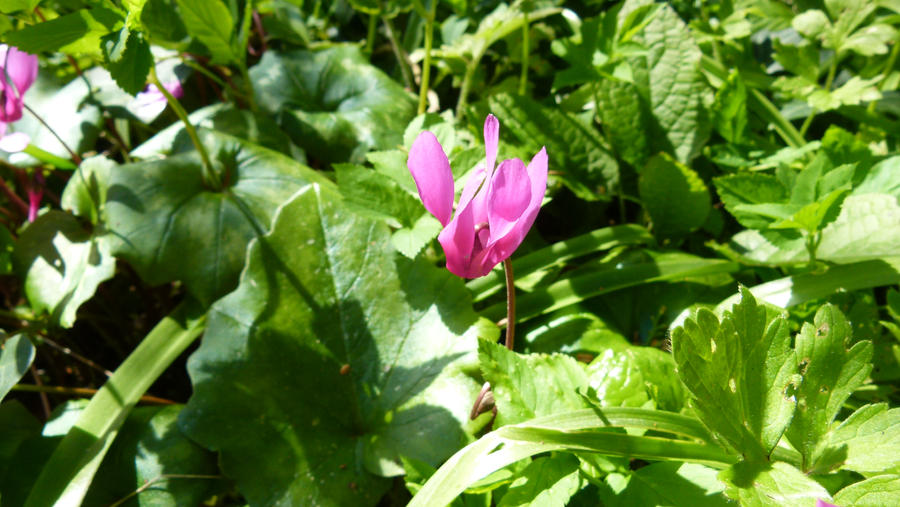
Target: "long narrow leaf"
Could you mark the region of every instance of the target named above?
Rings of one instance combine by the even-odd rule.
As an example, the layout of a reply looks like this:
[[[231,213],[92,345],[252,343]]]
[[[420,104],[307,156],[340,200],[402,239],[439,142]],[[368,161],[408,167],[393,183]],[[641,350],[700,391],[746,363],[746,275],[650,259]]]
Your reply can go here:
[[[60,443],[42,470],[26,502],[26,506],[42,507],[51,505],[62,506],[80,505],[98,467],[127,415],[141,397],[163,372],[203,331],[206,317],[186,302],[181,304],[168,316],[155,326],[136,349],[130,354],[105,385],[96,393],[75,424]]]

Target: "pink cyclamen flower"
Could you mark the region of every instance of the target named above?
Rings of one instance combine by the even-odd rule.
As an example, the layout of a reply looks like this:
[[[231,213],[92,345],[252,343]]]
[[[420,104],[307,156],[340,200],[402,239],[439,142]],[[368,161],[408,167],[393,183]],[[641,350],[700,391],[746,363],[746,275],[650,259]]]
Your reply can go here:
[[[149,84],[144,90],[136,95],[134,103],[135,108],[140,115],[146,115],[150,117],[158,116],[165,108],[167,104],[167,100],[161,91],[153,84]],[[176,80],[171,82],[163,83],[164,88],[177,99],[183,97],[183,88],[180,81]]]
[[[836,505],[826,502],[820,499],[817,499],[816,503],[816,507],[837,507]]]
[[[414,179],[421,199],[426,209],[439,220],[444,227],[438,238],[444,250],[448,269],[462,278],[475,278],[487,275],[497,264],[507,259],[521,243],[534,222],[546,191],[548,164],[546,149],[542,148],[527,166],[518,158],[505,160],[495,169],[499,136],[499,121],[490,113],[484,123],[484,135],[486,154],[485,166],[477,168],[465,184],[454,216],[453,211],[454,183],[449,161],[435,135],[427,131],[421,133],[414,142],[408,157],[408,167]]]
[[[31,86],[37,77],[38,67],[38,60],[37,56],[26,53],[5,44],[0,44],[0,139],[5,136],[7,129],[7,124],[21,119],[24,106],[23,97],[25,93]]]

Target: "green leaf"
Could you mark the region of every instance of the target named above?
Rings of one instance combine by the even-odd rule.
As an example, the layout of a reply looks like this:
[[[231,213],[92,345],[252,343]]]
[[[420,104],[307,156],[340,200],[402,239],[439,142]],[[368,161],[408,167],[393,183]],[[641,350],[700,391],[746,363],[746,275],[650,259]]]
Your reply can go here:
[[[674,160],[666,154],[661,154],[651,158],[639,173],[639,190],[641,199],[653,222],[654,230],[661,237],[678,237],[697,229],[704,224],[711,208],[709,191],[703,181],[694,170]]]
[[[93,226],[100,225],[106,200],[107,183],[118,164],[104,156],[96,156],[84,160],[69,180],[61,197],[61,206],[64,210],[72,212],[76,216],[88,219]]]
[[[819,442],[828,431],[832,422],[849,396],[864,383],[872,369],[872,343],[867,341],[857,342],[848,350],[852,334],[851,326],[842,313],[834,306],[824,305],[817,312],[813,324],[805,323],[795,341],[795,350],[802,380],[796,391],[797,407],[791,424],[786,433],[787,438],[803,457],[803,470],[808,471],[813,465],[813,452]]]
[[[3,341],[0,352],[0,400],[2,400],[27,372],[35,357],[35,348],[28,337],[21,333],[8,337],[4,331],[0,330],[0,337]]]
[[[558,354],[550,355],[539,354],[519,355],[498,344],[480,340],[479,345],[479,360],[484,377],[491,385],[497,409],[496,425],[501,426],[517,423],[537,417],[584,408],[584,403],[576,390],[587,388],[588,379],[583,366],[570,357]]]
[[[113,277],[115,269],[115,260],[112,256],[108,239],[95,230],[87,229],[71,214],[53,210],[42,215],[23,232],[19,239],[14,256],[15,268],[25,280],[24,290],[35,313],[49,313],[53,322],[65,327],[70,327],[74,324],[78,307],[92,296],[100,283]]]
[[[371,66],[356,46],[340,45],[316,52],[304,51],[285,52],[267,51],[259,63],[250,70],[258,104],[266,111],[281,115],[281,123],[294,142],[324,162],[362,162],[366,151],[373,149],[387,149],[401,146],[403,130],[415,114],[415,100],[400,85],[375,67]]]
[[[745,227],[753,229],[766,228],[772,220],[758,213],[742,211],[740,205],[757,205],[767,203],[783,202],[788,196],[787,191],[775,176],[756,172],[741,172],[734,174],[714,178],[713,182],[720,198],[726,209]]]
[[[841,467],[868,476],[873,476],[886,473],[895,474],[900,473],[900,465],[896,458],[900,452],[900,408],[888,409],[886,402],[877,404],[866,405],[859,409],[834,429],[825,444],[830,448],[828,454],[832,454],[837,448],[837,455],[841,458]]]
[[[713,111],[713,124],[721,136],[730,143],[740,143],[743,139],[748,122],[747,107],[747,91],[743,80],[737,71],[733,71],[723,85],[716,93]]]
[[[559,173],[563,183],[579,197],[586,200],[608,200],[610,195],[619,186],[619,168],[595,129],[572,115],[555,108],[546,107],[529,98],[516,95],[500,94],[491,96],[488,101],[489,107],[499,119],[504,128],[503,132],[512,134],[529,154],[537,153],[542,146],[546,146],[550,170]]]
[[[236,44],[235,29],[235,22],[227,6],[220,0],[177,0],[178,7],[183,21],[188,34],[200,41],[210,52],[212,56],[212,63],[225,64],[237,63],[243,60],[243,54]]]
[[[827,111],[850,105],[857,105],[863,102],[875,101],[881,99],[882,95],[875,83],[880,80],[880,76],[869,79],[863,79],[858,76],[854,76],[838,88],[833,90],[817,90],[808,95],[807,101],[811,107],[820,111]]]
[[[267,230],[277,207],[299,189],[312,182],[331,184],[323,176],[282,155],[245,141],[220,134],[206,133],[204,143],[213,155],[221,180],[228,183],[223,191],[215,191],[204,184],[200,158],[194,153],[181,154],[162,160],[153,160],[119,166],[112,174],[107,184],[106,223],[112,234],[112,252],[130,263],[144,280],[153,285],[182,279],[190,293],[207,305],[233,289],[245,260],[245,249],[250,240]]]
[[[186,49],[189,43],[188,32],[176,6],[176,0],[147,0],[140,14],[140,22],[148,38],[155,44],[159,44],[178,49]]]
[[[666,5],[658,9],[648,24],[633,39],[647,48],[646,54],[631,60],[636,83],[649,104],[649,109],[656,121],[655,127],[651,132],[652,149],[672,154],[679,162],[688,163],[699,154],[709,135],[710,125],[705,105],[711,94],[702,73],[700,64],[702,53],[688,27],[670,6]]]
[[[18,400],[8,400],[0,405],[0,430],[4,436],[0,441],[0,479],[0,486],[4,485],[6,474],[10,467],[21,465],[14,458],[19,449],[31,438],[38,436],[41,432],[42,424]],[[3,489],[4,499],[8,490]]]
[[[404,191],[397,183],[373,170],[354,164],[334,164],[335,174],[339,188],[347,203],[358,212],[382,219],[389,225],[397,228],[413,226],[420,217],[427,213],[419,199]]]
[[[236,480],[238,488],[251,504],[374,505],[391,483],[386,477],[403,474],[400,455],[437,465],[467,441],[464,425],[480,386],[472,376],[479,325],[461,281],[444,270],[395,256],[386,226],[350,212],[331,189],[312,184],[280,208],[270,233],[252,244],[239,287],[212,307],[209,327],[201,347],[188,361],[194,394],[180,418],[181,427],[193,439],[220,452],[223,472]]]
[[[8,275],[13,273],[13,259],[16,241],[9,230],[3,226],[0,230],[0,275]]]
[[[725,494],[731,498],[739,501],[740,505],[757,507],[781,507],[787,505],[802,507],[815,507],[817,500],[830,501],[830,495],[824,487],[797,469],[784,462],[776,462],[769,464],[757,464],[742,462],[720,473],[719,478],[729,484]]]
[[[570,454],[558,454],[553,456],[534,460],[521,473],[518,478],[514,480],[500,500],[498,507],[522,507],[526,506],[543,507],[564,507],[581,486],[581,481],[578,470],[579,463],[577,458]]]
[[[429,214],[424,214],[410,227],[406,227],[399,229],[392,234],[391,241],[395,248],[401,253],[410,259],[414,259],[423,248],[436,237],[443,228],[439,221]]]
[[[650,128],[650,120],[646,105],[634,83],[612,78],[598,80],[596,87],[597,112],[600,117],[604,132],[617,155],[636,168],[643,167],[650,154],[650,141],[647,135]]]
[[[40,2],[40,0],[5,0],[0,7],[0,12],[7,14],[22,10],[26,11],[30,13]]]
[[[608,476],[606,480],[617,494],[610,498],[603,497],[604,505],[611,507],[622,507],[644,505],[668,506],[685,505],[700,507],[716,507],[730,505],[722,493],[726,486],[716,478],[717,470],[699,464],[670,462],[659,462],[642,467],[627,476],[615,473]]]
[[[770,320],[747,288],[741,288],[741,302],[719,320],[710,310],[702,309],[671,332],[672,349],[680,377],[694,398],[693,404],[705,424],[720,437],[749,460],[764,461],[770,454],[790,422],[795,406],[793,396],[797,359],[790,347],[791,340],[786,319],[780,316]]]
[[[150,47],[140,31],[130,31],[127,27],[103,37],[102,42],[105,64],[111,75],[116,82],[126,93],[134,95],[144,89],[150,69],[153,64],[153,57],[150,51]]]
[[[900,500],[900,475],[880,475],[850,485],[837,492],[834,497],[835,504],[844,507],[877,507],[897,504]]]
[[[882,193],[891,195],[900,200],[900,156],[893,156],[885,159],[874,165],[870,170],[866,172],[864,179],[853,190],[853,194]]]
[[[589,384],[596,394],[601,406],[610,407],[624,406],[633,407],[647,406],[648,400],[651,407],[678,412],[684,405],[685,394],[683,385],[677,378],[675,365],[672,355],[656,348],[643,346],[632,346],[627,344],[620,348],[610,347],[600,353],[588,366]]]
[[[216,456],[195,444],[177,429],[177,419],[182,407],[176,405],[164,407],[140,407],[133,410],[119,431],[118,435],[97,472],[97,477],[91,484],[84,501],[84,505],[109,505],[126,497],[149,483],[153,486],[146,488],[137,495],[137,504],[142,506],[161,505],[201,505],[221,482],[215,478],[218,474]]]
[[[83,9],[40,23],[28,26],[20,30],[4,34],[5,42],[26,52],[34,54],[58,51],[77,55],[84,54],[100,56],[101,37],[121,27],[123,16],[118,12],[100,6],[89,9]]]
[[[832,29],[831,23],[826,15],[823,11],[816,9],[812,9],[796,15],[791,22],[792,27],[798,32],[808,38],[813,39],[818,38],[827,29]]]
[[[82,411],[74,415],[71,427],[63,429],[64,437],[43,467],[24,505],[31,507],[50,505],[80,505],[104,456],[115,438],[126,416],[150,386],[203,331],[205,318],[196,307],[183,302],[171,314],[160,321],[141,343],[126,359]],[[49,424],[44,428],[44,434],[48,434]]]

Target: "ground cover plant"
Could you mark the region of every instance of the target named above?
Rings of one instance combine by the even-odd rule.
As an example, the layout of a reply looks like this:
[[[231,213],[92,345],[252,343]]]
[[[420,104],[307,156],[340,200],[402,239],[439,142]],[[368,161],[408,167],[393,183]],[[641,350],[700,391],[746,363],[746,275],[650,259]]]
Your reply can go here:
[[[0,297],[0,501],[4,505],[630,506],[793,505],[883,506],[900,504],[900,83],[900,2],[738,0],[716,2],[384,0],[1,0],[0,5]]]

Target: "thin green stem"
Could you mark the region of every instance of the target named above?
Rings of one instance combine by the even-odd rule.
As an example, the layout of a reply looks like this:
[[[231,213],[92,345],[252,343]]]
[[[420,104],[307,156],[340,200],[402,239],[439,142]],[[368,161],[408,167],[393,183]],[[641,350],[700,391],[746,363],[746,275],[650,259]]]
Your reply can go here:
[[[187,474],[163,474],[152,479],[146,482],[141,486],[126,496],[110,505],[109,507],[117,507],[123,504],[130,499],[145,491],[157,483],[174,479],[214,480],[220,480],[225,478],[223,476],[215,475]]]
[[[50,132],[71,156],[72,160],[76,165],[80,165],[82,160],[80,156],[74,152],[56,132],[56,131],[45,122],[43,118],[30,108],[27,104],[23,103],[23,107],[31,114],[46,128],[50,131]]]
[[[182,59],[183,64],[202,74],[219,85],[224,89],[228,89],[232,93],[234,93],[239,98],[246,99],[244,92],[236,88],[222,79],[217,75],[195,61],[189,58]]]
[[[508,257],[503,263],[505,275],[507,292],[507,313],[505,345],[509,350],[513,350],[514,346],[515,330],[515,291],[513,270],[511,261]]]
[[[189,119],[187,113],[180,103],[162,84],[159,80],[155,70],[155,66],[151,66],[149,77],[150,82],[163,94],[170,106],[182,122],[189,137],[202,160],[204,181],[207,185],[217,189],[221,187],[221,182],[213,167],[207,151],[201,142],[195,128]]]
[[[373,52],[378,18],[378,15],[372,14],[369,19],[367,37],[366,42],[365,53],[370,56]]]
[[[831,92],[831,88],[836,74],[838,59],[836,54],[830,64],[824,87],[826,92]],[[805,138],[807,132],[814,118],[818,112],[814,107],[805,120],[800,129],[800,135]]]
[[[386,17],[383,20],[385,26],[385,30],[393,52],[398,62],[406,87],[411,90],[415,88],[415,83],[411,68],[411,64],[405,50],[397,41],[393,24],[390,18]]]
[[[243,80],[245,84],[246,94],[245,98],[251,111],[257,112],[258,110],[255,100],[255,95],[253,85],[245,60],[242,60],[239,66]]]
[[[528,12],[523,12],[524,21],[522,28],[522,62],[518,93],[521,95],[525,95],[527,91],[528,74],[530,50],[529,47],[530,29],[528,17]]]
[[[419,98],[418,114],[426,113],[428,98],[427,99],[430,83],[431,52],[433,43],[433,35],[435,15],[437,0],[431,0],[430,8],[425,18],[426,23],[425,26],[424,56]]]
[[[468,96],[471,83],[478,65],[480,58],[474,58],[467,66],[460,89],[460,93],[456,109],[456,118],[457,122],[461,120],[467,106]]]

